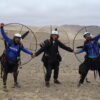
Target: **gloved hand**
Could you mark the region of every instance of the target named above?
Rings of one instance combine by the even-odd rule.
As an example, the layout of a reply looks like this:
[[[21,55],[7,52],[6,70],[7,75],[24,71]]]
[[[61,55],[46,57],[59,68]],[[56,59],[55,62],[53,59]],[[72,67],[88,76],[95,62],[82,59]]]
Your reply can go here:
[[[2,23],[0,24],[0,28],[3,27],[4,27],[4,25],[6,24]]]

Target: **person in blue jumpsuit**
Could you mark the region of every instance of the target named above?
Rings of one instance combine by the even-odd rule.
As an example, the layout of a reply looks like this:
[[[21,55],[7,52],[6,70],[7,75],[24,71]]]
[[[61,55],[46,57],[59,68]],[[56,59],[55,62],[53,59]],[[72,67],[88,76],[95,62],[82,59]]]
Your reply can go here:
[[[18,62],[19,58],[18,58],[20,54],[21,50],[22,51],[30,55],[32,56],[30,57],[33,57],[33,53],[30,51],[24,48],[24,47],[21,42],[21,35],[18,33],[15,34],[13,38],[14,39],[9,38],[6,34],[3,27],[4,27],[4,25],[2,22],[0,25],[1,34],[5,40],[7,45],[5,49],[5,54],[2,60],[1,59],[1,63],[4,69],[3,80],[3,84],[4,86],[2,87],[7,88],[6,85],[7,77],[8,73],[12,73],[13,71],[14,81],[14,86],[16,86],[17,88],[18,84],[17,80],[18,72]]]
[[[79,67],[79,73],[81,76],[78,86],[82,86],[80,85],[83,84],[84,80],[85,79],[87,75],[89,70],[97,70],[99,74],[100,77],[100,58],[99,49],[99,45],[98,41],[100,38],[100,34],[99,34],[94,37],[93,38],[90,32],[85,32],[84,35],[83,35],[86,40],[84,43],[84,44],[80,50],[74,52],[75,54],[79,54],[83,52],[86,52],[86,56],[84,61]]]
[[[27,31],[21,35],[21,39],[23,40],[29,33],[29,31]],[[5,49],[4,50],[0,57],[0,62],[2,58],[5,54]],[[5,47],[6,49],[7,44],[5,40],[6,39],[4,39],[3,38]],[[19,57],[19,63],[21,64],[20,58],[20,54]],[[1,69],[1,79],[2,77],[2,67]]]

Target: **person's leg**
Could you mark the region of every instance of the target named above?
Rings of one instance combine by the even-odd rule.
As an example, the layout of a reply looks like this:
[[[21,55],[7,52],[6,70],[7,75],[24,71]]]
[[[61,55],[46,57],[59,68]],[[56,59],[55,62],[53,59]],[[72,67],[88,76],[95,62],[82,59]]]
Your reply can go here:
[[[57,80],[58,79],[59,71],[59,66],[56,66],[54,69],[54,80]]]
[[[51,76],[52,71],[52,67],[49,65],[45,66],[46,68],[45,82],[47,84],[45,84],[48,88],[50,85],[50,83],[49,83]]]
[[[1,78],[3,78],[3,65],[1,63]]]
[[[79,70],[80,78],[78,86],[81,86],[79,85],[83,84],[84,80],[86,77],[89,70],[89,67],[85,62],[83,63],[79,66]]]
[[[3,91],[8,92],[7,85],[6,86],[7,82],[7,79],[8,73],[4,71],[3,74]]]
[[[19,71],[18,70],[18,66],[14,66],[13,74],[14,80],[14,86],[16,87],[20,87],[18,83],[18,79],[17,81]]]
[[[97,69],[99,76],[100,79],[100,58],[99,56],[97,63]]]
[[[17,79],[18,75],[18,71],[14,72],[13,71],[14,83],[17,84],[18,83]]]
[[[54,83],[59,84],[61,83],[58,81],[59,69],[59,62],[56,62],[54,66]]]
[[[46,69],[45,81],[50,81],[52,70],[51,66],[47,66]]]
[[[3,87],[6,88],[8,86],[6,86],[8,73],[5,71],[3,73]]]
[[[86,72],[81,74],[80,80],[79,83],[82,84],[83,84],[85,78],[86,78],[88,71],[87,69]]]
[[[3,90],[7,92],[8,91],[7,88],[7,77],[9,72],[8,71],[9,64],[4,56],[3,58],[2,56],[1,63],[1,71],[2,69],[1,74],[3,81]]]
[[[100,69],[98,69],[99,77],[100,79]]]
[[[9,66],[8,62],[4,62],[0,63],[2,64],[3,71],[2,69],[3,73],[2,71],[3,75],[2,74],[3,77],[3,87],[6,88],[7,86],[6,87],[8,73],[8,66]]]

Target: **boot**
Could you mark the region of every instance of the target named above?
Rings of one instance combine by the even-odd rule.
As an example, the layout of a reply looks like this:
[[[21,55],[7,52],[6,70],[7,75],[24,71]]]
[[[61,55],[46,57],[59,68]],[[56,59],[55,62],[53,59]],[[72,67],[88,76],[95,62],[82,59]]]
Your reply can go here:
[[[54,80],[54,83],[56,84],[60,84],[62,83],[58,80]]]
[[[5,85],[4,84],[3,89],[4,92],[8,92],[7,86]]]
[[[87,78],[86,77],[86,82],[89,83],[91,83]]]
[[[46,81],[45,84],[46,87],[50,87],[50,85],[49,81]]]
[[[14,89],[16,87],[17,88],[21,88],[21,87],[17,81],[15,84],[14,82]]]
[[[79,87],[83,84],[79,82],[77,86],[78,87]]]

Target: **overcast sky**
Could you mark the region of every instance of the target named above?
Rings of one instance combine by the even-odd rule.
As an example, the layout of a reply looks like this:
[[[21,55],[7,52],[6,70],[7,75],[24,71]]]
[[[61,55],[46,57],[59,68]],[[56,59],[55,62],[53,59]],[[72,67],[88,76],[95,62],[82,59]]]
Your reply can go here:
[[[0,0],[0,22],[11,23],[11,22],[14,23],[16,22],[24,24],[33,25],[56,25],[71,24],[88,25],[100,25],[100,0]]]

